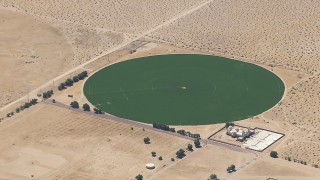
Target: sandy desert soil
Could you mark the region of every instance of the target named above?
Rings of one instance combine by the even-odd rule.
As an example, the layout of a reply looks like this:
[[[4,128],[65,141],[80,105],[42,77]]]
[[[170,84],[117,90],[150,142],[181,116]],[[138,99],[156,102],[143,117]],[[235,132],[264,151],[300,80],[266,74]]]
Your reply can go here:
[[[0,82],[0,107],[8,103],[14,99],[27,93],[35,87],[40,85],[71,67],[73,56],[72,46],[68,43],[64,37],[59,31],[44,23],[38,21],[31,17],[24,14],[7,11],[0,9],[0,20],[1,24],[0,29],[0,71],[2,72]]]
[[[34,0],[30,1],[16,0],[0,0],[0,69],[3,77],[0,81],[0,108],[53,78],[112,49],[119,50],[111,56],[105,56],[86,66],[91,73],[106,65],[136,57],[168,53],[199,53],[220,55],[258,64],[274,72],[284,80],[287,89],[283,100],[275,107],[261,115],[237,123],[244,126],[259,127],[284,133],[285,137],[262,153],[254,160],[234,174],[227,176],[223,170],[227,164],[234,163],[242,167],[242,163],[251,160],[251,155],[236,153],[232,156],[223,149],[210,145],[203,149],[194,152],[181,161],[173,163],[166,158],[174,155],[175,151],[189,143],[187,140],[138,129],[131,130],[128,125],[116,123],[63,109],[41,103],[34,107],[0,123],[0,137],[4,140],[0,147],[0,178],[17,179],[105,179],[106,177],[116,179],[133,179],[135,175],[142,173],[146,179],[177,178],[191,179],[194,177],[206,179],[212,172],[226,179],[312,179],[319,177],[319,170],[311,167],[314,163],[320,165],[320,137],[318,131],[320,124],[320,68],[319,9],[318,2],[310,0],[302,1],[262,1],[252,0],[238,1],[206,0],[142,1],[138,0],[86,1],[54,1]],[[82,82],[63,92],[57,92],[53,98],[68,105],[73,100],[78,100],[81,104],[87,101],[82,95]],[[160,167],[166,164],[165,168],[147,172],[144,167],[146,161],[151,161],[150,152],[156,148],[164,158],[162,162],[156,161]],[[224,125],[209,125],[211,126],[176,127],[200,134],[205,138]],[[136,53],[130,54],[129,49],[121,44],[129,44],[141,37],[147,44],[137,49]],[[142,148],[142,138],[147,135],[157,142],[146,149]],[[279,159],[272,159],[268,156],[271,150],[278,150]],[[285,157],[307,162],[307,165],[285,161]],[[197,173],[187,172],[181,173],[185,169],[196,169]],[[74,99],[67,98],[67,94],[76,94]]]

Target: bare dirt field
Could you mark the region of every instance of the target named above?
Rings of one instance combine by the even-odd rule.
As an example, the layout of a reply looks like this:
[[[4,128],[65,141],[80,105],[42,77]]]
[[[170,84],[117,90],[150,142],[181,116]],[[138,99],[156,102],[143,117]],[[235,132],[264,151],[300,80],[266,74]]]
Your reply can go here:
[[[175,156],[175,152],[181,148],[185,148],[190,141],[165,135],[134,127],[121,123],[115,122],[110,120],[68,110],[50,105],[41,104],[34,107],[28,112],[21,114],[1,124],[1,135],[2,142],[0,146],[1,151],[0,160],[0,177],[12,179],[26,179],[31,177],[45,179],[100,179],[129,179],[133,177],[138,173],[146,175],[151,175],[162,169],[163,166],[172,164],[170,158]],[[150,171],[145,169],[145,163],[153,162],[156,166],[156,170]],[[152,151],[156,151],[158,156],[162,156],[164,160],[160,161],[150,155]],[[147,145],[142,141],[145,136],[151,138],[151,144]]]
[[[207,179],[210,174],[217,174],[220,179],[316,179],[320,177],[319,170],[311,166],[320,165],[320,136],[318,131],[320,126],[320,53],[319,25],[320,11],[318,2],[310,0],[270,1],[244,0],[246,1],[200,0],[148,1],[134,0],[90,1],[0,0],[0,70],[2,74],[0,81],[0,137],[3,141],[0,145],[0,179],[133,179],[138,174],[143,174],[144,179]],[[58,83],[83,70],[87,70],[91,74],[107,65],[138,57],[169,53],[194,53],[219,55],[257,64],[274,72],[285,82],[286,90],[284,97],[275,107],[260,115],[235,123],[242,126],[263,128],[286,134],[283,138],[263,152],[256,155],[249,152],[238,151],[210,144],[193,152],[188,152],[186,157],[173,163],[170,159],[178,149],[185,148],[192,141],[136,127],[131,130],[131,125],[106,119],[67,109],[41,103],[10,118],[4,116],[27,100],[25,95],[30,92],[30,99],[38,93],[51,88],[55,91],[53,99],[68,105],[76,99],[80,104],[88,103],[82,92],[84,80],[61,92],[56,91]],[[219,129],[225,124],[202,126],[175,126],[176,129],[184,129],[193,133],[200,133],[203,140]],[[237,172],[228,175],[225,170],[229,164],[236,164]],[[149,162],[155,163],[157,168],[152,171],[145,170],[145,164]],[[275,149],[279,154],[279,159],[271,159],[269,153]],[[164,157],[162,161],[151,157],[151,150]],[[142,139],[148,135],[151,139],[151,144],[145,145]],[[67,94],[73,94],[74,98],[68,98]],[[56,77],[57,83],[51,83]],[[289,156],[292,160],[287,162]],[[16,100],[21,100],[11,105]]]

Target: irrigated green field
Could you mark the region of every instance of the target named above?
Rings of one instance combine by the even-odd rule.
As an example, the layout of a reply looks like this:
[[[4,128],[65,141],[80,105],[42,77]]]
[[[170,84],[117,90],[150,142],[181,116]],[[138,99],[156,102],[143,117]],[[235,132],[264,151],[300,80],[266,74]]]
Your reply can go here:
[[[220,57],[201,55],[162,55],[140,58],[131,60],[112,65],[97,72],[86,81],[84,88],[85,95],[92,104],[108,113],[112,114],[116,116],[147,123],[162,123],[172,125],[198,125],[220,123],[244,119],[261,113],[272,107],[282,98],[284,91],[284,85],[279,77],[267,70],[256,65]]]

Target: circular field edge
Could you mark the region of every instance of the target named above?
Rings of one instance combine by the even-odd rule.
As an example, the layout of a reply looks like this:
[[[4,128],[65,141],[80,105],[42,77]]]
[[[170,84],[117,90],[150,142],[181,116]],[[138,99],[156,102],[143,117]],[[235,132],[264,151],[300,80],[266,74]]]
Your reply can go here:
[[[177,55],[192,55],[209,56],[223,58],[225,58],[231,61],[235,61],[242,62],[256,66],[265,70],[272,74],[278,78],[279,78],[281,83],[282,83],[283,89],[282,97],[271,107],[260,113],[253,116],[252,117],[261,115],[264,113],[271,111],[271,110],[279,105],[279,103],[283,101],[287,93],[287,85],[284,79],[277,73],[271,70],[266,68],[267,65],[264,66],[254,62],[246,60],[241,60],[234,57],[231,57],[219,55],[206,54],[192,53],[169,53],[167,54],[156,54],[143,56],[139,57],[129,58],[114,62],[106,65],[95,70],[91,73],[90,74],[88,78],[86,78],[82,85],[82,94],[85,99],[94,107],[95,107],[88,99],[84,92],[84,88],[88,80],[97,73],[102,70],[110,66],[122,63],[128,61],[144,58],[152,57],[156,56]],[[217,124],[224,124],[222,123],[213,123],[207,124],[209,123],[189,124],[176,124],[172,123],[174,124],[169,124],[167,125],[178,126],[199,126]],[[105,114],[124,120],[137,122],[143,124],[152,124],[150,123],[144,122],[137,120],[117,116],[107,112],[104,112]],[[234,120],[229,122],[234,122],[243,121],[249,118],[243,118],[245,119]]]

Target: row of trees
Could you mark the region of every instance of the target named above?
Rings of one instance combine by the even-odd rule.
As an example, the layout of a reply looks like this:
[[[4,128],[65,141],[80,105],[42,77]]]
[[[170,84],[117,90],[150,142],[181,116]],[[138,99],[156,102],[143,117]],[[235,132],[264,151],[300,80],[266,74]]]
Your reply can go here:
[[[169,126],[164,124],[154,123],[153,124],[153,128],[160,129],[165,131],[176,132],[179,134],[184,135],[182,136],[187,136],[197,139],[201,139],[200,134],[194,133],[192,133],[188,131],[186,131],[183,129],[176,131],[175,128],[173,128]]]
[[[176,128],[171,128],[167,125],[163,124],[153,123],[153,128],[160,129],[165,131],[176,132],[175,129]]]
[[[27,102],[19,107],[18,106],[15,110],[16,113],[19,113],[25,109],[26,109],[32,106],[37,104],[38,103],[38,99],[32,99],[31,101]],[[7,113],[7,117],[12,117],[14,114],[14,112],[9,112],[11,113]]]
[[[43,99],[47,99],[51,97],[54,93],[53,90],[48,90],[48,91],[43,93],[42,95]]]
[[[88,75],[87,71],[84,71],[79,74],[75,76],[74,75],[72,79],[70,79],[70,78],[66,80],[66,81],[62,83],[58,86],[58,90],[60,91],[64,89],[66,89],[66,87],[70,87],[73,86],[74,83],[79,81],[85,79]]]
[[[70,103],[70,106],[73,108],[78,109],[79,107],[79,103],[76,101],[74,101]],[[89,104],[85,103],[82,107],[84,111],[91,111],[91,108]],[[95,114],[103,114],[105,113],[101,110],[97,108],[95,108],[93,109]]]
[[[186,131],[183,129],[179,130],[178,129],[177,133],[182,135],[185,136],[186,136],[197,139],[201,139],[200,134],[196,133],[192,133],[188,131]]]

